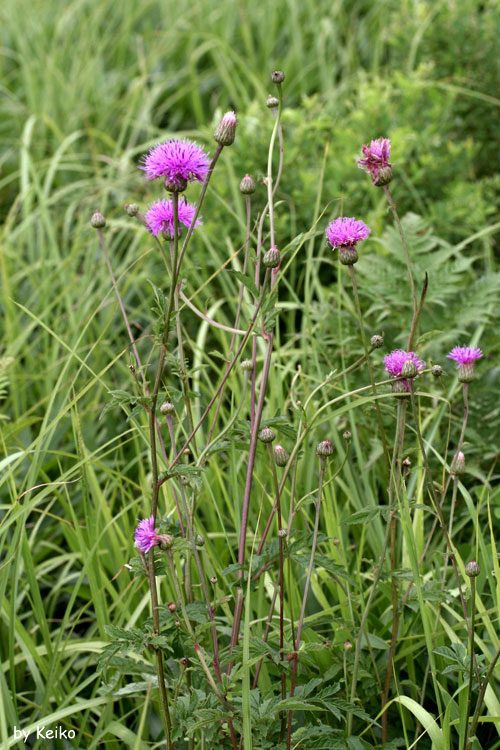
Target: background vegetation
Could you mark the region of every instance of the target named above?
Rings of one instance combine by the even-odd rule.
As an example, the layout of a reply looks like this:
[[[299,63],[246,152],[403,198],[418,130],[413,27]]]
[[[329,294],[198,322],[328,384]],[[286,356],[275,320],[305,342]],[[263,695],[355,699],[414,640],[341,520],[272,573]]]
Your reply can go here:
[[[421,417],[426,439],[433,439],[433,467],[441,470],[449,428],[456,444],[462,414],[454,372],[443,356],[455,343],[479,344],[485,352],[472,393],[466,451],[468,471],[460,484],[454,539],[462,561],[475,557],[480,562],[478,646],[487,663],[500,643],[498,569],[494,539],[500,516],[496,463],[498,456],[498,292],[498,215],[498,4],[494,0],[449,2],[276,0],[272,3],[186,1],[146,2],[5,0],[0,11],[1,29],[0,185],[2,304],[0,351],[0,562],[0,741],[11,747],[13,727],[55,722],[78,729],[75,747],[148,748],[162,733],[153,690],[126,695],[129,684],[145,679],[146,666],[125,678],[96,672],[97,656],[109,640],[104,626],[136,627],[149,613],[147,587],[127,570],[137,518],[147,514],[150,477],[145,428],[115,408],[99,419],[113,389],[130,388],[130,351],[106,268],[88,219],[96,207],[107,216],[111,260],[145,360],[150,350],[152,290],[149,282],[165,284],[163,264],[148,234],[122,211],[131,199],[144,207],[156,196],[135,166],[145,149],[174,133],[193,137],[213,150],[212,129],[225,109],[237,109],[239,122],[236,144],[223,152],[183,274],[185,291],[198,307],[232,326],[238,289],[237,279],[222,266],[244,242],[244,204],[237,188],[246,171],[257,179],[256,208],[265,202],[264,176],[272,120],[265,106],[271,69],[285,70],[285,165],[276,208],[279,247],[310,231],[281,285],[278,333],[265,416],[284,415],[294,427],[289,385],[300,363],[302,396],[362,352],[350,289],[323,237],[327,221],[341,213],[363,218],[373,231],[357,267],[367,324],[385,335],[386,351],[405,345],[412,306],[396,232],[382,195],[355,166],[361,144],[380,136],[391,137],[395,198],[409,236],[417,284],[429,273],[429,291],[421,326],[418,355],[446,366],[444,385],[426,382]],[[323,566],[315,574],[304,639],[309,648],[308,676],[343,680],[351,665],[343,643],[354,639],[384,535],[384,518],[375,514],[363,523],[345,523],[352,514],[386,501],[370,408],[324,419],[305,449],[296,496],[305,498],[318,486],[314,445],[326,436],[333,440],[339,464],[346,450],[340,435],[347,426],[354,435],[349,459],[337,481],[327,485],[321,544]],[[231,596],[231,579],[221,573],[234,559],[247,446],[243,432],[241,442],[209,462],[198,501],[198,527],[207,540],[203,559],[219,580],[218,597]],[[466,631],[452,578],[442,590],[444,547],[439,533],[433,540],[421,570],[437,647],[466,643]],[[419,603],[410,599],[394,664],[400,693],[436,712]],[[383,674],[391,628],[390,581],[381,580],[368,625],[373,650],[364,649],[359,694],[363,708],[373,720],[380,709],[377,680]],[[195,412],[201,412],[223,363],[213,352],[227,352],[229,338],[184,312]],[[429,748],[419,714],[394,704],[391,719],[396,746]],[[461,702],[452,697],[463,681],[459,651],[455,667],[442,682],[443,694],[449,697],[450,747],[458,747]],[[262,449],[250,527],[257,530],[261,500],[265,519],[272,501],[269,465]],[[482,748],[499,748],[498,677],[486,699],[491,718],[479,729]],[[252,614],[258,635],[269,607],[263,586],[256,589]],[[417,549],[421,551],[433,518],[417,509],[413,525]],[[257,747],[266,747],[266,714],[253,717]],[[348,603],[326,560],[336,564],[351,585]],[[306,502],[298,523],[306,542],[314,508]],[[351,748],[376,747],[377,729],[371,727]],[[416,471],[410,484],[415,501],[424,504],[425,494]],[[230,384],[235,404],[241,395],[243,376],[236,374]],[[272,688],[273,667],[263,666],[263,690]],[[406,449],[416,467],[419,460],[413,435]],[[349,388],[367,383],[364,371],[349,379]],[[369,722],[357,717],[353,736],[366,730]],[[408,569],[408,552],[402,544],[398,553]],[[393,425],[393,406],[387,404],[385,418]],[[229,400],[223,407],[221,424],[232,408]],[[451,662],[440,655],[439,670]]]

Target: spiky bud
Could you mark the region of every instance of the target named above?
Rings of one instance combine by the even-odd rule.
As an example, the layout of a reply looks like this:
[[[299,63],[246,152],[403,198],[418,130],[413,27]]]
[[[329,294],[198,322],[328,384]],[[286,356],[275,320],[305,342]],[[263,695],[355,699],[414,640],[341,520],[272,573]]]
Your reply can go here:
[[[125,204],[125,210],[127,214],[131,217],[135,217],[139,211],[139,207],[137,203],[133,203],[129,204]]]
[[[256,191],[256,186],[254,181],[250,175],[246,174],[243,178],[240,183],[240,193],[247,195],[252,194]]]
[[[411,359],[407,359],[404,363],[401,372],[401,376],[404,376],[406,378],[413,379],[418,375],[419,371],[417,364]]]
[[[358,260],[358,255],[357,250],[355,246],[347,245],[343,245],[339,247],[339,259],[341,264],[350,266],[355,264]]]
[[[279,85],[283,82],[285,78],[285,74],[281,71],[280,70],[276,70],[271,74],[271,78],[272,82]]]
[[[268,427],[264,427],[260,432],[258,436],[259,440],[264,443],[270,443],[275,439],[275,435],[274,431],[270,428]]]
[[[164,181],[164,187],[167,192],[174,193],[181,193],[185,191],[188,183],[187,179],[181,177],[177,177],[176,180],[169,181],[168,179]]]
[[[98,229],[103,229],[106,225],[106,221],[103,215],[99,211],[95,211],[91,218],[90,223],[92,228]]]
[[[281,444],[276,444],[274,447],[274,455],[276,466],[283,467],[287,465],[289,459],[289,455],[287,451],[286,451]]]
[[[443,368],[439,365],[433,365],[431,369],[431,372],[432,376],[437,377],[441,377],[443,374]]]
[[[275,269],[279,267],[281,260],[279,249],[275,246],[273,246],[264,254],[263,259],[263,265],[267,268]]]
[[[205,540],[203,536],[199,534],[198,534],[196,538],[196,546],[199,547],[203,547],[205,543]]]
[[[344,431],[342,436],[344,440],[348,441],[347,442],[351,441],[352,437],[352,433],[348,430]]]
[[[384,338],[383,334],[376,334],[372,336],[370,340],[370,344],[372,348],[377,349],[382,347],[384,343]]]
[[[266,102],[266,106],[271,109],[276,108],[279,106],[279,100],[275,97],[271,95],[270,94],[267,98]]]
[[[162,415],[170,415],[175,413],[175,408],[174,404],[169,401],[164,401],[160,407],[160,411]]]
[[[252,371],[253,367],[253,363],[251,359],[244,359],[246,360],[242,360],[240,365],[241,369],[243,372]]]
[[[465,570],[466,574],[470,577],[477,577],[480,573],[480,567],[478,563],[473,560],[466,564]]]
[[[316,456],[321,457],[330,457],[333,453],[333,446],[330,440],[326,439],[326,440],[320,442],[316,449]]]
[[[466,470],[466,465],[464,453],[460,451],[456,453],[452,460],[450,470],[452,474],[457,475],[463,475]]]
[[[236,114],[232,111],[225,113],[214,132],[214,140],[223,146],[229,146],[234,142],[237,122]]]

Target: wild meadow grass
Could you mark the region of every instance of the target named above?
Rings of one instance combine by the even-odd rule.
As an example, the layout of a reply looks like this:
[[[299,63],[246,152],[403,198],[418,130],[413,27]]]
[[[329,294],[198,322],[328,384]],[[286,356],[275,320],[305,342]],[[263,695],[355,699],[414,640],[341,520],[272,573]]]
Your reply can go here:
[[[175,748],[374,748],[500,748],[499,637],[498,487],[498,223],[496,3],[361,2],[185,3],[80,2],[31,4],[7,0],[2,9],[1,193],[0,464],[0,747],[17,747],[21,728],[30,748],[166,747],[155,654],[162,651]],[[138,522],[152,513],[151,422],[141,380],[153,385],[161,349],[157,342],[170,293],[168,242],[160,247],[124,204],[137,203],[143,215],[154,200],[170,197],[136,169],[142,154],[171,137],[189,137],[214,155],[213,130],[229,108],[239,114],[235,143],[224,148],[211,178],[198,226],[181,264],[182,294],[175,302],[158,408],[168,397],[176,412],[156,415],[169,461],[158,451],[160,531],[174,535],[173,557],[156,549],[161,636],[154,635],[149,583],[133,539]],[[268,76],[275,67],[285,71],[282,114],[283,170],[273,203],[275,240],[266,215],[262,225],[262,254],[276,243],[282,255],[276,289],[227,380],[227,386],[174,471],[169,465],[212,399],[240,342],[255,311],[254,259],[268,192],[266,180],[279,166],[279,132],[269,164],[268,155],[275,119],[264,102],[278,91]],[[390,136],[394,178],[390,186],[408,248],[418,305],[427,274],[428,284],[412,346],[427,368],[415,381],[415,397],[394,398],[385,373],[383,357],[395,349],[407,349],[415,309],[400,234],[383,189],[355,166],[364,142]],[[354,265],[357,299],[351,272],[325,242],[325,228],[338,216],[356,216],[372,228]],[[447,354],[456,344],[482,348],[469,389],[465,433],[463,387]],[[101,236],[143,368],[138,368],[102,247],[89,219],[97,208],[107,219]],[[273,444],[256,441],[252,423],[266,362],[269,368],[261,421],[277,434]],[[191,507],[194,533],[204,539],[194,552],[177,526],[181,484]],[[252,439],[256,453],[243,549],[240,540]],[[215,619],[222,669],[220,682],[214,666],[213,630],[196,554]],[[249,222],[239,184],[246,172],[256,180]],[[278,493],[283,535],[274,516],[263,548],[260,543]],[[39,728],[71,730],[75,736],[36,737]],[[458,447],[465,453],[466,472],[450,471]],[[274,448],[278,441],[290,459],[276,467]],[[188,186],[186,199],[195,204],[202,186]],[[315,455],[323,441],[331,442],[332,456]],[[480,564],[478,577],[465,572],[471,560]],[[374,348],[369,339],[383,334],[383,346]],[[246,239],[251,254],[243,274]]]

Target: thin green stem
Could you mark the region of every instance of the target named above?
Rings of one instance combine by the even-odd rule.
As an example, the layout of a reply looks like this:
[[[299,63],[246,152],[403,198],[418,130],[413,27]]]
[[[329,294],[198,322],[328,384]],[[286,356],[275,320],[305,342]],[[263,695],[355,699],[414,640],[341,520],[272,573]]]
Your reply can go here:
[[[471,621],[469,637],[470,660],[469,677],[467,699],[467,704],[465,722],[465,728],[463,750],[467,750],[468,741],[469,721],[471,707],[472,687],[474,672],[474,648],[475,626],[475,610],[476,588],[476,580],[475,576],[470,577],[471,591]]]

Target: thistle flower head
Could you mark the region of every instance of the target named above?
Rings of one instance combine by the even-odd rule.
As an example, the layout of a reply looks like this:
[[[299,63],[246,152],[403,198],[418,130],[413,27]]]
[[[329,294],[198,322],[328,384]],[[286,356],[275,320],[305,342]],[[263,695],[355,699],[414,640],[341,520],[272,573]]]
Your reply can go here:
[[[187,139],[180,140],[170,140],[151,149],[149,153],[145,155],[143,163],[139,168],[145,171],[147,179],[164,178],[167,184],[181,186],[190,181],[204,182],[209,170],[209,155],[195,143]]]
[[[214,135],[214,140],[223,146],[229,146],[234,142],[237,122],[237,118],[234,111],[230,111],[225,113],[215,130]]]
[[[457,367],[459,370],[458,377],[460,382],[469,383],[474,379],[474,361],[484,356],[480,348],[460,347],[456,346],[446,357],[457,361]]]
[[[154,517],[152,514],[149,519],[145,519],[139,522],[138,526],[135,532],[135,546],[140,550],[146,554],[152,547],[159,544],[160,542],[158,531],[154,529]]]
[[[344,246],[353,247],[359,242],[367,238],[371,231],[361,220],[356,220],[355,218],[339,217],[328,225],[326,232],[326,239],[333,249]]]
[[[373,179],[372,184],[379,185],[388,184],[392,178],[392,170],[389,162],[390,154],[390,139],[384,138],[381,138],[371,141],[370,145],[362,145],[363,157],[358,160],[358,167],[365,170]]]
[[[419,372],[425,368],[425,362],[419,359],[415,352],[407,352],[403,350],[395,350],[384,357],[384,364],[388,373],[394,377],[400,377],[403,373],[403,368],[408,360],[414,364]],[[404,383],[406,390],[410,391],[409,381],[406,379],[400,382]]]
[[[157,236],[163,232],[167,239],[173,239],[174,235],[174,224],[173,201],[161,199],[152,204],[144,216],[149,230],[153,236]],[[195,212],[195,206],[181,199],[178,203],[178,233],[180,236],[181,230],[181,223],[187,227],[191,225]],[[194,225],[197,226],[203,222],[199,217]]]

